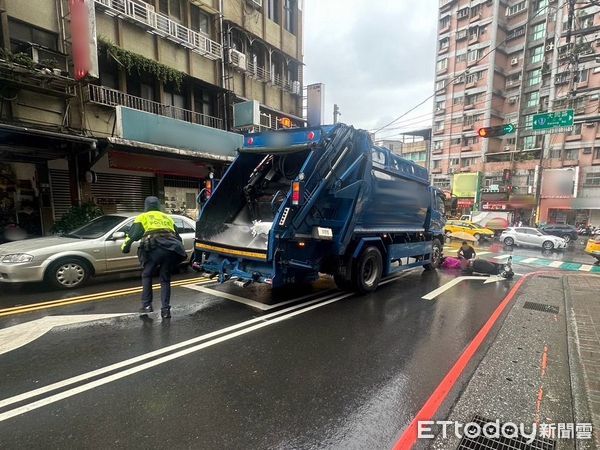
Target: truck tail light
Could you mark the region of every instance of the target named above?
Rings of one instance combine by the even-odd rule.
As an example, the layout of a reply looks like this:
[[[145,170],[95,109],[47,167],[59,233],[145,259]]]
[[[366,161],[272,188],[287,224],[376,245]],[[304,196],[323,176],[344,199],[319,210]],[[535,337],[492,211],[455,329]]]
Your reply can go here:
[[[300,204],[301,195],[301,191],[300,182],[293,182],[292,185],[292,205],[296,206]]]
[[[211,196],[212,194],[212,180],[206,180],[205,183],[205,197],[207,201]]]

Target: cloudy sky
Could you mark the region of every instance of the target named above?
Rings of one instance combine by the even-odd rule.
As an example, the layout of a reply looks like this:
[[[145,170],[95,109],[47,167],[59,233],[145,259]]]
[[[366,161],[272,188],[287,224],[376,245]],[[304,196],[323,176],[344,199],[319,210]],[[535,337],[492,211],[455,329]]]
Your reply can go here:
[[[306,84],[321,82],[325,84],[326,122],[332,121],[333,103],[340,105],[341,121],[366,129],[374,129],[389,122],[433,93],[438,0],[304,0]],[[425,105],[397,123],[400,127],[411,129],[426,126],[432,110],[432,100]],[[399,131],[388,131],[389,136]]]

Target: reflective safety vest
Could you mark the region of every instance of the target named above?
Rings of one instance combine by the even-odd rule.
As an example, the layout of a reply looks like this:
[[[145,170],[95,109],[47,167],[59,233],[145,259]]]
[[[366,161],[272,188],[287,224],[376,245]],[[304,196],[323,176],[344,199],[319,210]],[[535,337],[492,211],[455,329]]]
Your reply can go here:
[[[142,225],[145,235],[160,231],[175,232],[175,226],[174,222],[170,216],[160,211],[151,211],[138,215],[134,221],[134,223],[138,223]]]

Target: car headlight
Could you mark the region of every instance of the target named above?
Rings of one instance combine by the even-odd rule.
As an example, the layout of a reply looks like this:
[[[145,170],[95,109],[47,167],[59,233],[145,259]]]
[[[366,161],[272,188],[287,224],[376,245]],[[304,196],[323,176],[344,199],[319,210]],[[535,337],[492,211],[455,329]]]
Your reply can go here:
[[[1,262],[4,263],[23,263],[32,261],[34,257],[31,255],[23,253],[17,253],[13,254],[3,255]]]

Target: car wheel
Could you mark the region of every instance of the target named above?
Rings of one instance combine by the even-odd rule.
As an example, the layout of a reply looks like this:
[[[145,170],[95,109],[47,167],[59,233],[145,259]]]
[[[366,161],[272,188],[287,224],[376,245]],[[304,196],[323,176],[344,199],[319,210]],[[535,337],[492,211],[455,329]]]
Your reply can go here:
[[[514,239],[510,237],[506,237],[503,242],[506,246],[511,247],[514,245]]]
[[[562,237],[565,241],[567,244],[571,242],[572,239],[570,235],[568,234],[563,235]]]
[[[432,270],[436,269],[440,266],[442,259],[442,252],[443,250],[442,245],[438,238],[433,240],[432,246],[431,263],[423,265],[424,270]]]
[[[374,291],[377,287],[382,276],[383,268],[382,256],[379,250],[375,247],[367,247],[362,253],[354,266],[352,280],[354,288],[357,292],[366,293]]]
[[[555,247],[554,246],[553,242],[549,241],[544,241],[542,245],[543,249],[547,250],[551,250]]]
[[[78,258],[65,258],[51,264],[47,270],[45,276],[47,282],[56,288],[65,289],[71,289],[83,286],[91,274],[92,270],[88,262]]]

